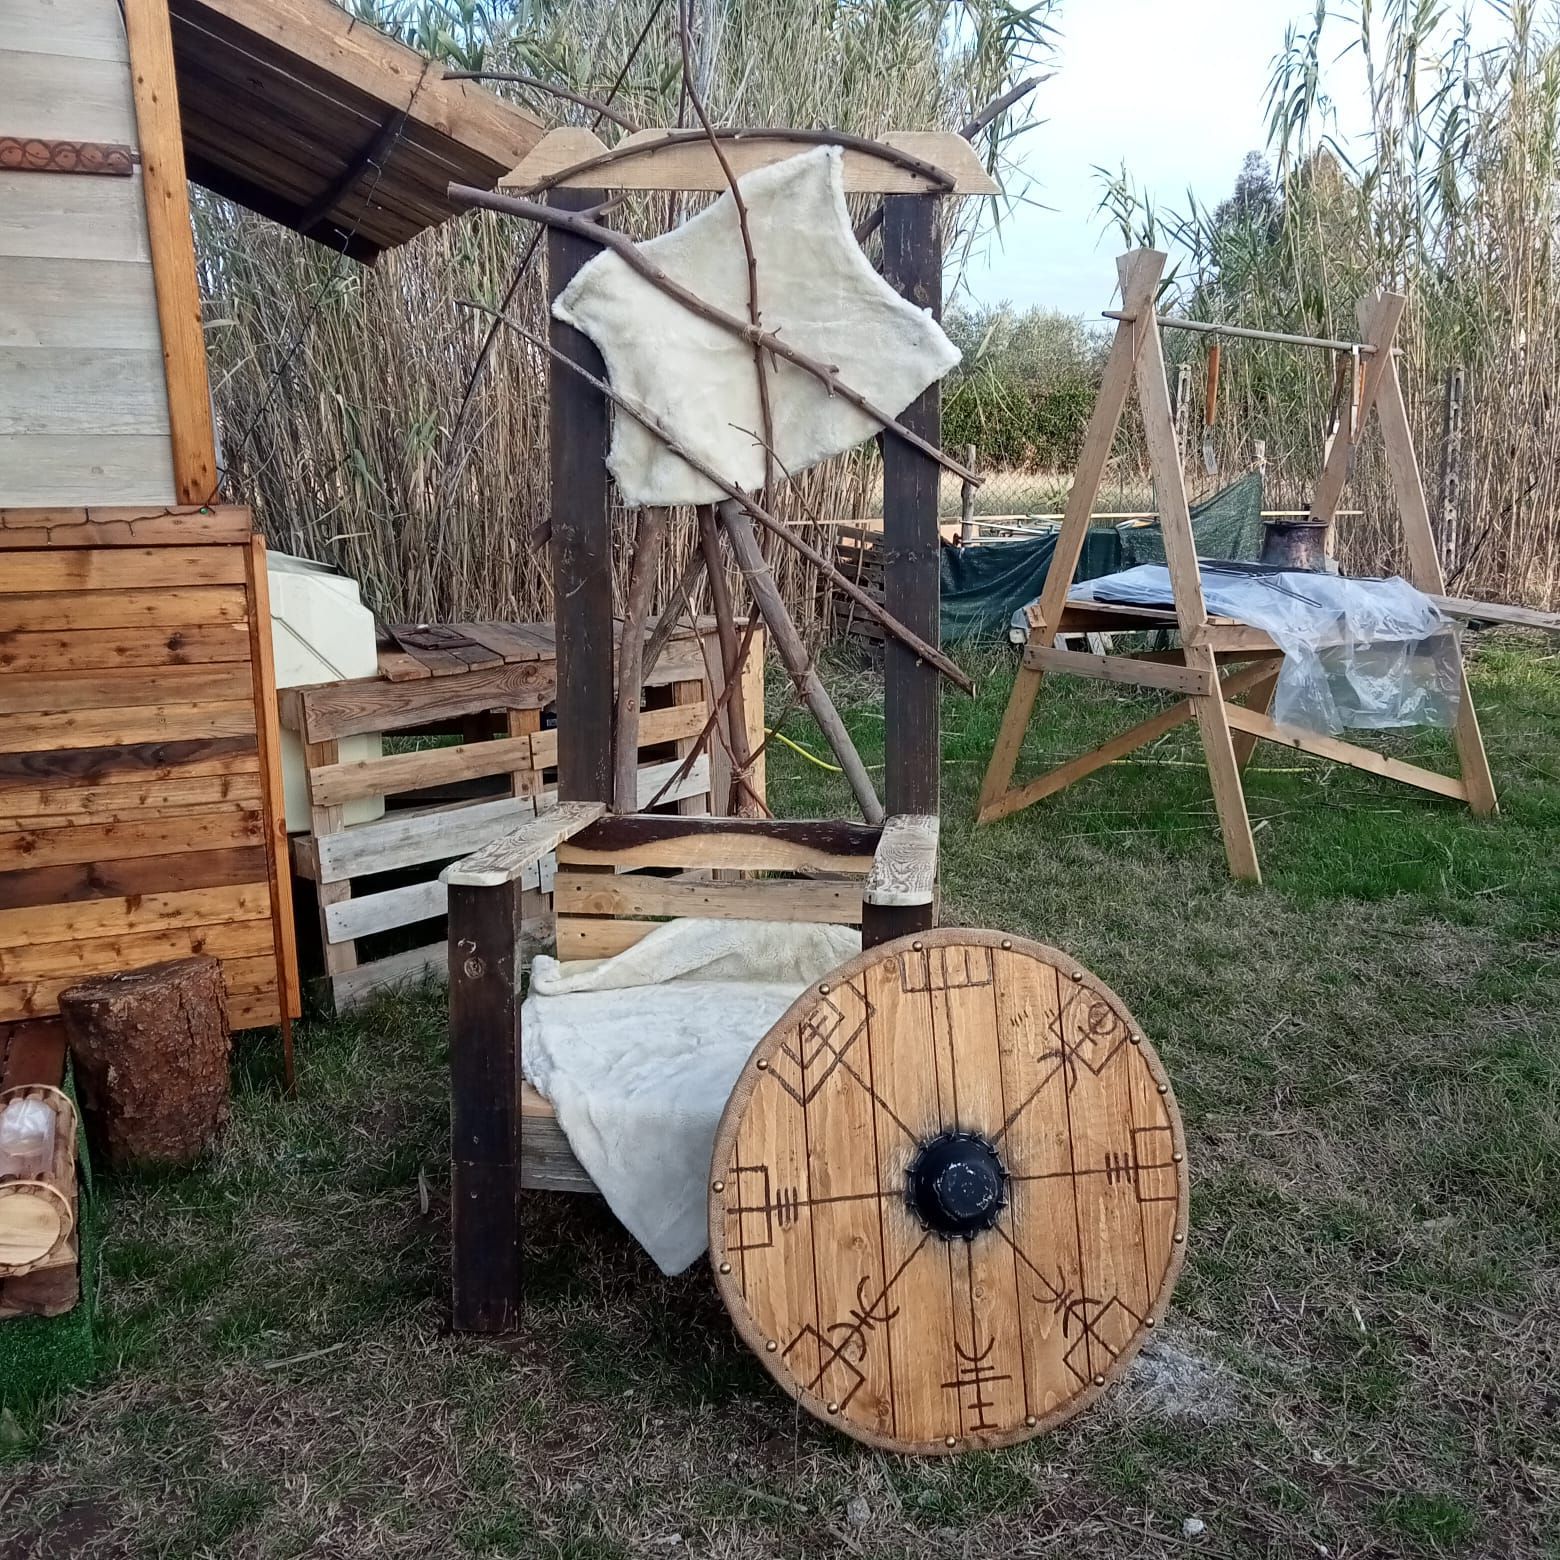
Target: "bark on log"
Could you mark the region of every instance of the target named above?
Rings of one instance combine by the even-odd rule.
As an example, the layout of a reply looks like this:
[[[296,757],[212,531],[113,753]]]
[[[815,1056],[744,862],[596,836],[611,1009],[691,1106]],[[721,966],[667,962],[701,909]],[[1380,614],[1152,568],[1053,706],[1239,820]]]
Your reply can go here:
[[[202,956],[164,962],[138,970],[90,979],[62,992],[59,1001],[78,1082],[84,1119],[94,1151],[110,1166],[191,1163],[228,1119],[230,1030],[220,960]]]

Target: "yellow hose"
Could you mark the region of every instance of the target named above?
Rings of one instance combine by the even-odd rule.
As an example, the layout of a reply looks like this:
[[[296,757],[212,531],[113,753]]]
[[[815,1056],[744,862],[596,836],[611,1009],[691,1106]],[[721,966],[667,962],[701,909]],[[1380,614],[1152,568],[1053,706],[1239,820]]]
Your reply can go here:
[[[771,739],[779,741],[812,763],[829,772],[842,773],[841,767],[824,761],[806,748],[778,731],[765,727],[766,735]]]

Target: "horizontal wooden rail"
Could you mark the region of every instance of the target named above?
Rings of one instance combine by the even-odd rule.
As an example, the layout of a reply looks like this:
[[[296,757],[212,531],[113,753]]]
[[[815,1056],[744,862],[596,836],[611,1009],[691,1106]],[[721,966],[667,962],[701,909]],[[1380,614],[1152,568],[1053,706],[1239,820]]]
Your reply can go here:
[[[1200,333],[1359,353],[1362,357],[1374,355],[1376,348],[1368,343],[1341,339],[1325,338],[1193,320],[1156,314],[1154,319],[1161,329],[1174,329]],[[1123,323],[1136,323],[1138,315],[1109,309],[1102,312],[1102,317]]]
[[[881,831],[875,826],[834,821],[681,817],[637,814],[604,818],[558,849],[560,865],[592,865],[624,868],[658,866],[787,871],[829,870],[863,875],[870,870]]]
[[[1140,660],[1128,657],[1077,652],[1031,643],[1024,648],[1023,665],[1031,669],[1054,673],[1062,673],[1098,680],[1164,689],[1190,696],[1206,696],[1214,693],[1215,681],[1213,674],[1205,668]]]
[[[1460,801],[1469,799],[1463,780],[1388,757],[1372,750],[1326,735],[1279,723],[1263,713],[1233,705],[1226,710],[1230,725],[1253,736]]]

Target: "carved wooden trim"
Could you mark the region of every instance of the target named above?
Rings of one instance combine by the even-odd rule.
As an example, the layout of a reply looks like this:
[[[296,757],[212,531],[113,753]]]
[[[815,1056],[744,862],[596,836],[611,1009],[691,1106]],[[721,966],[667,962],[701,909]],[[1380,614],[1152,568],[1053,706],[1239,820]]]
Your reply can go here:
[[[0,171],[77,174],[119,177],[129,177],[133,174],[136,157],[134,149],[126,144],[65,140],[53,140],[35,137],[0,136]]]

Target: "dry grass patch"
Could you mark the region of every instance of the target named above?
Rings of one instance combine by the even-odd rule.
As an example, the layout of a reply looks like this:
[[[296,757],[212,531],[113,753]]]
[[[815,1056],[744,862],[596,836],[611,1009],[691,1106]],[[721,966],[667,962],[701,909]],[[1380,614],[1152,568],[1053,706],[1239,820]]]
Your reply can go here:
[[[1320,764],[1258,759],[1267,887],[1253,893],[1226,881],[1200,775],[1174,741],[1002,826],[972,832],[967,819],[1008,677],[1006,658],[980,661],[981,699],[947,704],[947,919],[999,925],[1066,946],[1124,994],[1161,1048],[1186,1114],[1193,1179],[1191,1258],[1164,1338],[1105,1407],[1024,1449],[945,1462],[900,1461],[854,1446],[797,1413],[738,1342],[703,1272],[664,1279],[598,1203],[537,1195],[529,1201],[527,1329],[498,1344],[450,1337],[445,1327],[447,1117],[443,996],[416,994],[301,1033],[302,1094],[281,1100],[268,1046],[245,1050],[231,1134],[192,1174],[111,1182],[102,1302],[106,1356],[98,1386],[11,1411],[0,1490],[0,1555],[630,1557],[688,1554],[742,1560],[844,1553],[889,1560],[1066,1552],[1075,1556],[1551,1555],[1559,1508],[1554,1339],[1560,1335],[1559,884],[1553,863],[1560,816],[1560,676],[1547,650],[1511,641],[1490,647],[1476,667],[1506,814],[1491,824]],[[1035,752],[1075,752],[1137,706],[1109,690],[1056,688],[1031,739]],[[827,776],[777,752],[774,791],[792,813],[836,808]],[[853,674],[849,717],[870,763],[882,742],[874,680]]]

